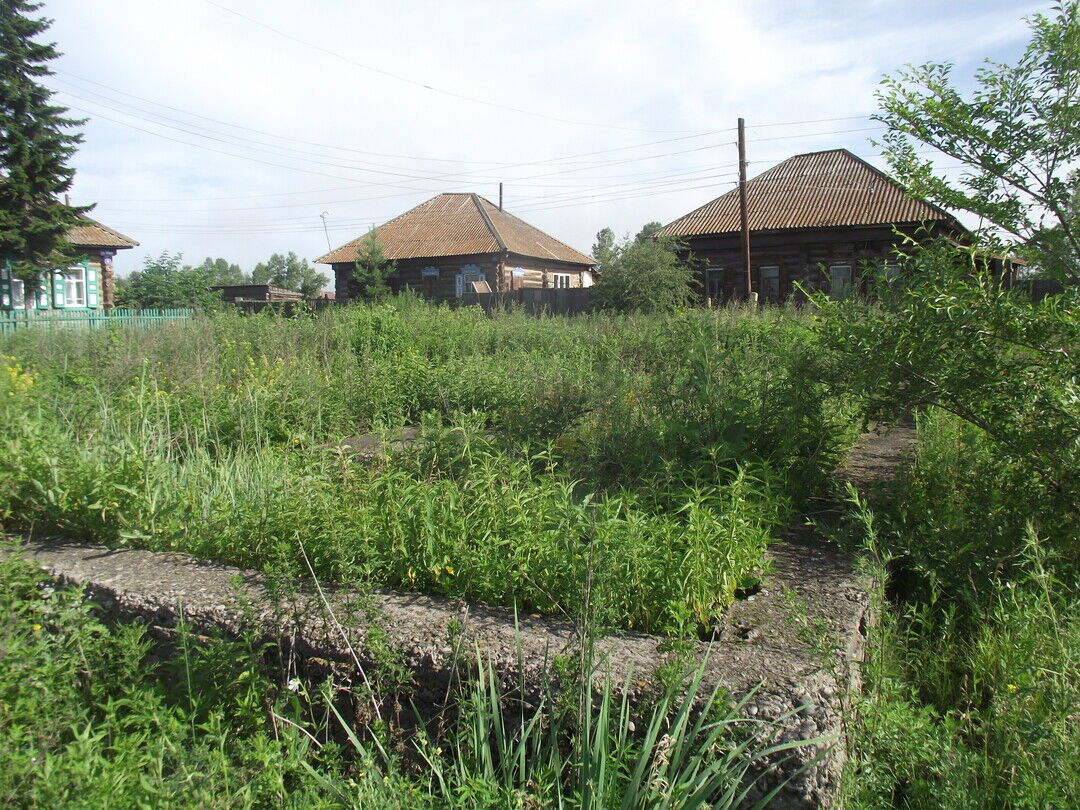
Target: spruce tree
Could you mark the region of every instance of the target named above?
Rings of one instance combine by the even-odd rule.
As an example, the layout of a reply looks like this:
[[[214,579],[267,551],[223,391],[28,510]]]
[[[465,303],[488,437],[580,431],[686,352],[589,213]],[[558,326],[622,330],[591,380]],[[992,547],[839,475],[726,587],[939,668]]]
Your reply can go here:
[[[64,266],[72,256],[72,249],[65,239],[66,232],[78,221],[79,215],[91,207],[72,207],[61,202],[60,195],[69,190],[75,172],[68,164],[83,136],[73,130],[85,121],[68,117],[66,108],[49,103],[53,92],[39,83],[41,78],[52,75],[47,63],[59,56],[54,43],[43,44],[34,40],[51,26],[52,20],[32,16],[43,4],[24,0],[0,0],[0,258],[9,260],[16,276],[26,281],[27,301],[31,301],[39,273],[53,267]]]

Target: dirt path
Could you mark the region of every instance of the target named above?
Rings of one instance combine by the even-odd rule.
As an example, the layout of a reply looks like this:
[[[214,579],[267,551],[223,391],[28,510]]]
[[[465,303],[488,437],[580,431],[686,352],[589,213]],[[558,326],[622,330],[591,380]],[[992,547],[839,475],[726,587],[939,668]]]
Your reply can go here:
[[[893,478],[898,470],[909,463],[915,442],[915,426],[908,422],[895,425],[875,427],[860,437],[837,472],[838,478],[859,488]]]

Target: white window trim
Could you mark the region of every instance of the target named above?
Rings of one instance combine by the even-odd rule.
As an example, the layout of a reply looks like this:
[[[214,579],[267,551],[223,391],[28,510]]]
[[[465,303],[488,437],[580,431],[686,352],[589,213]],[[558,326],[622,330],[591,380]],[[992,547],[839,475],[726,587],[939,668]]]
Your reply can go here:
[[[14,309],[20,309],[25,308],[25,283],[23,279],[12,276],[10,281],[11,287],[11,301],[10,306]]]
[[[571,274],[565,273],[551,273],[549,277],[550,279],[552,288],[557,289],[569,289],[571,286]]]
[[[81,265],[72,265],[63,272],[64,282],[64,307],[87,307],[87,297],[88,275],[86,266]],[[71,294],[73,286],[77,293],[81,288],[81,296]],[[77,278],[70,277],[77,274]]]
[[[461,298],[465,294],[466,275],[474,275],[477,277],[468,281],[486,281],[486,276],[479,264],[468,264],[461,267],[458,273],[455,277],[455,287],[456,297]]]

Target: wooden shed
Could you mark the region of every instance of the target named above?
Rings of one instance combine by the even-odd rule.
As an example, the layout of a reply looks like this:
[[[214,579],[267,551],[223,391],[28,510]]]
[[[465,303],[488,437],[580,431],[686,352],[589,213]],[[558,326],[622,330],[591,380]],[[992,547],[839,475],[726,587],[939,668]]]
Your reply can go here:
[[[763,301],[781,302],[796,294],[796,281],[808,289],[824,290],[841,297],[859,286],[861,269],[869,263],[889,267],[898,264],[895,250],[905,234],[936,233],[960,237],[968,231],[946,210],[913,197],[887,175],[844,148],[793,156],[747,182],[752,288]],[[712,300],[739,299],[745,288],[745,270],[742,256],[739,193],[737,188],[664,226],[656,235],[680,238],[688,247],[698,271],[702,294]]]
[[[428,298],[449,299],[486,287],[495,293],[531,288],[558,289],[588,286],[594,260],[474,193],[443,193],[374,229],[385,256],[396,262],[396,273],[388,280],[394,292],[412,287]],[[367,233],[316,260],[333,266],[336,298],[341,302],[356,296],[351,273]]]

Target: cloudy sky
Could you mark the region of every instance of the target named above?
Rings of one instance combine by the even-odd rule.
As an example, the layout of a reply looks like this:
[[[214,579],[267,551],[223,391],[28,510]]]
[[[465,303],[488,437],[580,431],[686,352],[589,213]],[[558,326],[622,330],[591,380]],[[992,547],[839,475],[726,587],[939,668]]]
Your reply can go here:
[[[984,57],[1012,61],[1029,38],[1023,16],[1048,11],[1051,3],[1017,0],[717,0],[696,2],[641,0],[486,0],[374,2],[337,0],[47,0],[43,11],[56,21],[49,33],[63,53],[50,82],[60,102],[87,119],[72,202],[98,204],[92,216],[142,242],[117,260],[122,274],[162,251],[182,252],[188,262],[219,255],[248,268],[273,253],[292,250],[314,260],[328,245],[338,245],[442,191],[472,191],[496,201],[501,179],[507,209],[585,252],[603,226],[631,234],[650,219],[667,222],[733,187],[737,171],[734,127],[739,116],[747,120],[751,177],[792,154],[843,146],[883,166],[870,140],[882,129],[867,117],[875,110],[874,91],[881,77],[907,63],[953,61],[958,77],[969,77]]]

